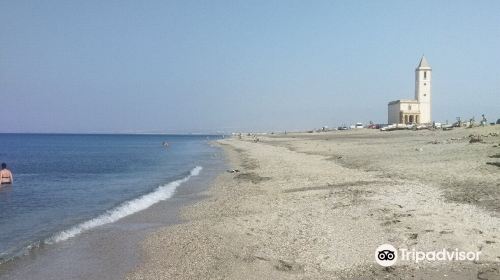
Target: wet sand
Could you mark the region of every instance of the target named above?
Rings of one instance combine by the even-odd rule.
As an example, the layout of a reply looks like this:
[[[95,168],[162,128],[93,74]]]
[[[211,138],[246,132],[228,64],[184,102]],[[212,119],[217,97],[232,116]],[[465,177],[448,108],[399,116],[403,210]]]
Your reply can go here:
[[[177,189],[175,195],[166,201],[162,201],[145,210],[126,217],[116,222],[92,229],[66,241],[33,249],[28,255],[22,256],[0,266],[0,280],[20,279],[25,280],[32,280],[44,279],[59,280],[76,279],[87,280],[92,279],[107,280],[124,279],[129,271],[134,269],[140,263],[141,255],[140,243],[148,234],[166,226],[174,225],[180,222],[178,212],[184,206],[189,205],[203,198],[202,192],[208,187],[207,182],[211,182],[225,167],[218,153],[212,165],[205,165],[201,174],[192,178]]]
[[[155,232],[142,242],[143,262],[126,278],[131,279],[500,279],[500,168],[494,164],[500,161],[500,126],[446,131],[404,131],[382,132],[374,130],[342,131],[309,134],[305,133],[259,136],[259,142],[254,142],[252,137],[235,138],[219,141],[226,152],[230,168],[239,169],[238,173],[220,174],[206,194],[208,198],[182,210],[184,222]],[[390,243],[396,247],[429,251],[445,249],[481,252],[479,261],[399,262],[389,268],[380,267],[374,260],[375,249],[383,243]],[[481,143],[469,143],[471,135],[483,135]]]

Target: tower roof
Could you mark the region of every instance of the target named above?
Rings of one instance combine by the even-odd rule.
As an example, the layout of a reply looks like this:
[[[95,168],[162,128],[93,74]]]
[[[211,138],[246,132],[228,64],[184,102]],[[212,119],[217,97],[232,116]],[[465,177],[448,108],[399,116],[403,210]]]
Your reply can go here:
[[[422,57],[418,66],[416,67],[419,68],[430,68],[430,66],[426,58],[424,57],[426,56],[422,56]]]

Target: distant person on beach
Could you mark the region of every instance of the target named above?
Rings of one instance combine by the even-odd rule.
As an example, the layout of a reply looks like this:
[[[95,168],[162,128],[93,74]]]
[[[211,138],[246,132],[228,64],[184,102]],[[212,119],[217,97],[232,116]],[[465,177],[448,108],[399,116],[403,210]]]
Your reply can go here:
[[[12,184],[13,182],[13,176],[10,170],[7,169],[7,167],[6,163],[2,163],[1,165],[0,176],[0,184],[4,185],[5,184]]]

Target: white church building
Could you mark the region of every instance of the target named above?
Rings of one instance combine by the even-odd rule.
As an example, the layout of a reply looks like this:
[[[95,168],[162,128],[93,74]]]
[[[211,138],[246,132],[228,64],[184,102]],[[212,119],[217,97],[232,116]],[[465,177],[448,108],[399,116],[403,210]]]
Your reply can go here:
[[[421,59],[419,64],[415,70],[415,99],[404,99],[392,101],[388,103],[388,124],[426,124],[432,122],[431,115],[431,68],[424,55]]]

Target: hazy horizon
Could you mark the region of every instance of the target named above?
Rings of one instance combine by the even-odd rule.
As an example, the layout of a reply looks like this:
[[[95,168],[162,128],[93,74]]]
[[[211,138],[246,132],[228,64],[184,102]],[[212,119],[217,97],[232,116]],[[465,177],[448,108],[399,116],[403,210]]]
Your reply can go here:
[[[414,99],[414,70],[422,55],[426,56],[433,70],[432,95],[433,120],[454,122],[456,117],[479,119],[483,112],[491,123],[500,117],[500,3],[496,1],[465,2],[423,1],[412,2],[390,1],[315,1],[311,2],[295,1],[79,1],[0,1],[0,117],[2,121],[0,132],[99,133],[211,133],[217,132],[302,130],[360,122],[387,123],[387,102],[398,99]]]

